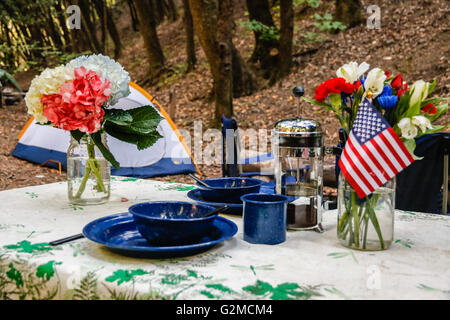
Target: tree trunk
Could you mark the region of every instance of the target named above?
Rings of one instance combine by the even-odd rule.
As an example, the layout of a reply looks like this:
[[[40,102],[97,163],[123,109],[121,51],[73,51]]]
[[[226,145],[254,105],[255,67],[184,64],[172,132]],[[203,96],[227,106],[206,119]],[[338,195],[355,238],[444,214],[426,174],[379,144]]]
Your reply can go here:
[[[270,39],[261,38],[262,33],[254,30],[255,44],[254,50],[250,59],[251,62],[259,62],[261,69],[265,70],[277,67],[278,63],[279,42],[276,38]],[[268,0],[246,0],[250,21],[257,21],[267,26],[276,28],[271,14]]]
[[[101,46],[97,38],[96,33],[95,23],[91,19],[90,14],[90,3],[86,0],[78,0],[78,4],[80,8],[81,14],[82,27],[84,34],[87,38],[92,51],[95,53],[101,52]]]
[[[364,19],[361,9],[362,7],[359,0],[335,0],[335,10],[334,19],[341,22],[349,28],[353,27],[361,23]]]
[[[249,69],[247,65],[234,45],[232,43],[232,63],[233,85],[233,97],[236,98],[249,95],[253,93],[255,89],[254,84],[254,80],[252,74]]]
[[[130,10],[130,14],[132,21],[132,27],[135,32],[139,31],[138,30],[138,20],[136,10],[135,8],[132,0],[127,0],[128,5]]]
[[[105,3],[106,24],[107,29],[110,36],[114,44],[114,57],[116,60],[119,58],[121,50],[121,43],[120,36],[117,29],[113,19],[112,13],[111,11]]]
[[[101,44],[102,52],[106,52],[106,17],[104,12],[105,10],[106,3],[102,0],[93,0],[94,5],[97,13],[99,17],[101,28]]]
[[[147,1],[151,3],[151,6],[153,10],[154,22],[155,20],[156,25],[158,25],[163,22],[164,18],[164,9],[162,0],[147,0]],[[141,1],[145,1],[145,0],[141,0]]]
[[[188,72],[193,70],[197,61],[196,58],[195,48],[194,35],[194,29],[191,11],[190,12],[189,0],[183,0],[184,11],[183,22],[184,23],[186,39],[187,69]]]
[[[278,71],[271,80],[271,84],[274,84],[275,82],[288,75],[291,69],[292,65],[292,58],[293,36],[293,19],[294,15],[293,6],[293,0],[280,0],[280,39],[279,66]]]
[[[174,4],[174,0],[167,0],[168,12],[168,16],[170,20],[171,21],[173,22],[177,20],[178,18],[178,16],[175,3]]]
[[[222,115],[229,117],[233,116],[233,55],[232,32],[230,32],[233,27],[233,0],[220,0],[218,8],[217,25],[217,40],[219,60],[218,63],[218,70],[215,81],[215,100],[216,104],[215,115],[216,120],[221,119]]]
[[[66,20],[65,10],[62,5],[62,1],[57,1],[56,3],[55,1],[55,6],[57,13],[57,19],[59,23],[60,28],[62,29],[64,41],[64,51],[68,52],[73,50],[75,49],[71,47],[71,42],[70,33],[68,28],[66,24]]]
[[[150,66],[149,74],[151,78],[150,81],[152,83],[156,82],[159,77],[164,65],[164,57],[157,34],[156,30],[156,26],[154,14],[149,1],[133,0],[136,9],[139,22],[139,30],[143,37],[145,46],[147,53]]]
[[[194,26],[197,36],[208,61],[213,78],[213,88],[215,100],[215,125],[219,125],[222,114],[229,116],[233,114],[232,96],[232,78],[231,74],[232,66],[232,58],[229,43],[224,35],[217,35],[217,30],[223,30],[224,26],[224,14],[222,11],[221,25],[218,24],[218,17],[219,13],[215,1],[201,0],[189,0],[189,3],[193,19]],[[227,7],[229,0],[226,0],[224,5],[222,2],[222,10]],[[226,67],[222,72],[220,69],[221,67]],[[225,31],[231,35],[230,30]],[[224,82],[228,80],[230,83]]]

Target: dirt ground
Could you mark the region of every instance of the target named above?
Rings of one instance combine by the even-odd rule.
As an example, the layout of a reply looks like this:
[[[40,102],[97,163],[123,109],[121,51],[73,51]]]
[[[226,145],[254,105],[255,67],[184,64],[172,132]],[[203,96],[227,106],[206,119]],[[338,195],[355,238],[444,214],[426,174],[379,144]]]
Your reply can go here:
[[[365,24],[337,34],[327,35],[328,39],[319,43],[303,42],[305,32],[316,31],[311,24],[315,21],[309,17],[315,12],[311,10],[304,19],[295,23],[294,67],[290,75],[272,88],[262,82],[258,84],[261,89],[251,95],[234,100],[234,113],[240,128],[270,129],[278,120],[296,115],[299,101],[292,96],[292,88],[296,85],[302,85],[306,91],[306,96],[313,97],[315,87],[328,78],[333,77],[340,66],[351,61],[366,62],[373,67],[381,67],[395,75],[401,73],[409,84],[420,79],[427,81],[438,80],[434,96],[450,97],[450,28],[450,2],[443,0],[415,1],[408,0],[372,0],[363,2],[364,8],[371,3],[381,7],[381,30],[369,30]],[[124,8],[118,19],[124,46],[120,61],[129,72],[132,80],[147,89],[170,114],[178,127],[193,131],[193,120],[201,120],[205,131],[213,116],[214,105],[210,98],[212,80],[204,54],[196,42],[198,63],[195,72],[185,73],[184,31],[181,18],[172,23],[165,22],[159,26],[158,31],[166,59],[166,65],[170,71],[156,86],[143,86],[148,66],[142,40],[139,34],[132,31],[128,11]],[[29,118],[23,99],[19,104],[4,107],[0,114],[0,190],[36,185],[65,180],[65,173],[60,174],[55,170],[41,167],[13,157],[9,154],[17,142],[18,135]],[[322,124],[328,145],[333,145],[337,142],[339,125],[332,113],[316,106],[301,103],[301,116],[316,119]],[[234,42],[244,58],[248,58],[252,52],[253,34],[237,22]],[[217,165],[199,165],[205,177],[221,176],[221,167]],[[21,86],[27,89],[34,74],[29,72],[15,75]],[[184,175],[154,178],[159,180],[192,183],[191,179]],[[247,19],[243,7],[236,9],[236,21]],[[440,124],[450,124],[450,112],[439,120]]]

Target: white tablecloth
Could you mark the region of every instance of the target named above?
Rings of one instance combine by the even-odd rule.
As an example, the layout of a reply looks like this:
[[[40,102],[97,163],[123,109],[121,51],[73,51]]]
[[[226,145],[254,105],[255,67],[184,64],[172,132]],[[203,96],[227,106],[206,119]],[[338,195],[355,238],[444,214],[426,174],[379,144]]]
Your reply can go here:
[[[99,217],[124,212],[134,203],[155,200],[189,200],[185,195],[194,186],[113,176],[111,201],[104,205],[79,207],[68,204],[66,182],[4,191],[0,192],[0,298],[6,299],[253,299],[450,299],[450,218],[444,216],[397,211],[395,222],[395,241],[387,251],[365,252],[350,250],[340,245],[336,236],[336,211],[329,211],[324,214],[325,233],[321,234],[311,231],[288,231],[286,242],[275,246],[250,244],[243,240],[242,217],[223,215],[237,224],[239,231],[233,238],[203,253],[189,257],[166,259],[141,259],[122,256],[85,238],[55,247],[47,245],[50,241],[79,233],[87,223]]]

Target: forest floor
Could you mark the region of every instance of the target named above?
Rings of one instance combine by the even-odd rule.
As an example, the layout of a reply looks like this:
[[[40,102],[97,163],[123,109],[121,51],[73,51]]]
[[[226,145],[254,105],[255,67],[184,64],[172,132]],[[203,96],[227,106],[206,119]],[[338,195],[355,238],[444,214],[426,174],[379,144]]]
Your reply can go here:
[[[333,12],[331,7],[324,7],[321,11],[309,10],[295,21],[294,46],[294,66],[290,75],[274,86],[270,87],[262,81],[258,82],[259,90],[251,95],[234,100],[234,115],[241,129],[270,129],[280,119],[297,115],[298,100],[292,97],[292,88],[296,85],[303,85],[307,97],[313,97],[315,87],[328,78],[335,76],[335,71],[342,65],[351,61],[366,62],[373,67],[381,67],[395,75],[400,73],[409,84],[420,79],[427,81],[438,80],[434,95],[448,97],[450,92],[450,2],[443,0],[415,1],[366,0],[362,2],[365,8],[369,5],[375,4],[381,7],[381,30],[369,29],[365,24],[336,34],[320,34],[327,39],[319,42],[305,40],[306,32],[318,33],[311,15],[317,12]],[[116,16],[124,48],[119,62],[128,70],[133,81],[143,86],[169,113],[178,127],[193,132],[194,119],[202,121],[203,130],[209,129],[214,111],[214,103],[211,99],[212,79],[206,59],[198,43],[196,48],[198,63],[194,71],[186,73],[184,31],[181,18],[174,22],[165,22],[158,27],[158,33],[166,58],[166,66],[170,71],[155,86],[144,86],[148,66],[141,36],[132,30],[127,8],[123,8]],[[5,107],[0,114],[0,190],[36,185],[65,180],[65,172],[59,175],[56,170],[42,167],[13,157],[9,154],[17,142],[19,133],[29,118],[22,100],[19,104]],[[339,124],[332,113],[319,107],[301,103],[301,115],[319,121],[324,129],[326,145],[333,145],[337,143]],[[234,43],[246,60],[252,52],[253,34],[238,22],[247,20],[244,6],[237,6],[235,15],[236,23]],[[221,166],[200,164],[200,169],[206,177],[221,176]],[[27,72],[15,75],[22,87],[27,89],[34,73]],[[192,183],[187,175],[177,175],[154,178],[159,180]],[[450,112],[439,120],[440,124],[450,124]]]

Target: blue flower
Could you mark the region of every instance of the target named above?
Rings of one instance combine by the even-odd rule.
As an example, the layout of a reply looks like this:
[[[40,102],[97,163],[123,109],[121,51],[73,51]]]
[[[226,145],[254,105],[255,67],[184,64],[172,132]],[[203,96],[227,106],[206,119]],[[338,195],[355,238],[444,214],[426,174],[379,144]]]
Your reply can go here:
[[[387,86],[384,86],[382,93],[381,92],[380,96],[392,96],[392,89],[389,85],[385,85]]]
[[[385,95],[383,96],[378,96],[377,100],[380,105],[383,109],[392,109],[396,107],[398,101],[398,97],[396,96],[391,96]]]
[[[382,92],[378,97],[377,100],[381,107],[386,110],[395,108],[397,104],[398,100],[398,97],[392,94],[392,90],[391,86],[387,85],[385,85]]]

